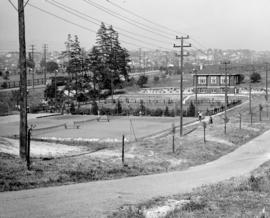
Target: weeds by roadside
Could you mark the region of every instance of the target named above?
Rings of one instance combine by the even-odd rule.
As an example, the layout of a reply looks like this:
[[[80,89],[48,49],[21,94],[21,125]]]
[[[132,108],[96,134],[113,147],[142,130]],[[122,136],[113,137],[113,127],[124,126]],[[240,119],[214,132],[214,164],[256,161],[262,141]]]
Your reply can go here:
[[[180,202],[182,201],[186,202],[181,206],[170,207],[165,216],[159,216],[165,218],[190,217],[257,217],[261,218],[270,216],[270,170],[269,172],[270,165],[270,160],[257,170],[254,171],[251,176],[248,177],[236,178],[223,182],[217,184],[205,186],[195,189],[193,192],[179,195],[154,199],[150,201],[141,203],[137,205],[128,205],[124,207],[110,216],[115,218],[134,217],[151,217],[148,212],[155,208],[157,212],[160,207],[160,214],[162,211],[162,206],[166,205],[167,202],[172,200]]]

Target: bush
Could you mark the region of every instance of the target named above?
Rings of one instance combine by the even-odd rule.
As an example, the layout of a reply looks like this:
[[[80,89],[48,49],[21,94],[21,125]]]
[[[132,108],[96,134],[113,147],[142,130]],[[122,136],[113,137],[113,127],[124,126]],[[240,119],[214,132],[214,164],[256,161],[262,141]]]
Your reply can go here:
[[[102,107],[100,110],[100,115],[113,115],[114,110],[110,108]]]
[[[140,114],[141,108],[139,107],[137,108],[133,111],[133,115],[135,116],[139,116]]]
[[[245,79],[245,75],[244,74],[240,74],[239,77],[239,83],[243,83],[244,79]]]
[[[142,88],[148,81],[148,77],[144,75],[141,75],[138,80],[137,83],[138,86]]]
[[[75,113],[75,106],[73,102],[72,101],[70,108],[70,113],[73,114]]]
[[[1,102],[0,103],[0,115],[2,116],[3,115],[7,115],[9,111],[9,108],[7,103]]]
[[[40,105],[32,105],[31,107],[30,105],[29,111],[30,109],[30,113],[37,113],[43,110],[43,107]]]
[[[91,111],[89,108],[78,108],[78,110],[77,108],[73,114],[78,114],[82,115],[86,114],[89,115]]]
[[[164,116],[169,116],[170,115],[169,111],[168,106],[166,106],[164,112]]]
[[[155,83],[159,81],[160,77],[159,79],[159,76],[154,76],[154,81]]]
[[[162,116],[163,114],[163,110],[159,108],[155,109],[151,111],[151,116]]]
[[[8,80],[9,80],[9,75],[10,75],[9,71],[6,71],[4,77],[3,75],[3,79]]]
[[[255,72],[253,72],[250,76],[250,81],[253,83],[259,82],[261,79],[261,75],[259,73]]]
[[[3,82],[1,86],[2,88],[6,89],[8,87],[7,82]]]
[[[191,100],[188,108],[187,111],[187,116],[192,117],[196,116],[195,115],[195,107],[192,101]]]
[[[169,111],[169,116],[174,117],[175,117],[175,110],[174,109]]]
[[[91,108],[91,114],[96,115],[98,115],[98,111],[99,109],[97,104],[96,101],[94,101]]]
[[[120,101],[118,99],[116,106],[115,111],[117,114],[121,114],[122,112],[122,106]]]
[[[131,78],[123,84],[125,85],[123,86],[127,87],[131,87],[135,85],[136,83],[135,77],[134,79],[133,77]]]
[[[79,93],[77,97],[77,101],[79,102],[83,102],[87,101],[87,96],[86,98],[85,94],[81,93]]]

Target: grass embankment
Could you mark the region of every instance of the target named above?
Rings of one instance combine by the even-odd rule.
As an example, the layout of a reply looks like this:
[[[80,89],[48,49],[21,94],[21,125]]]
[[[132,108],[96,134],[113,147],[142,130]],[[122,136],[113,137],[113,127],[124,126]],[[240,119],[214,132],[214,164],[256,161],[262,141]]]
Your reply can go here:
[[[27,170],[26,163],[16,156],[3,153],[0,153],[0,191],[12,191],[33,188],[50,186],[91,181],[104,180],[145,174],[162,172],[166,166],[161,162],[158,166],[150,163],[149,162],[146,166],[138,161],[133,163],[129,162],[128,166],[122,166],[121,161],[117,161],[115,157],[115,161],[106,161],[91,157],[87,155],[82,156],[50,159],[34,159],[30,171]]]
[[[165,197],[156,199],[136,205],[130,206],[124,206],[121,211],[115,213],[110,217],[119,218],[135,217],[140,218],[146,217],[147,211],[154,211],[152,210],[163,212],[164,216],[158,216],[166,218],[189,217],[261,217],[259,218],[269,217],[270,213],[270,161],[269,161],[253,172],[251,176],[247,177],[235,178],[224,182],[195,189],[193,192],[169,197]],[[169,202],[177,202],[179,206],[173,206],[165,212],[163,205],[170,205]]]
[[[227,126],[227,134],[224,134],[224,123],[222,117],[214,117],[214,123],[212,127],[207,127],[206,132],[206,143],[203,142],[203,129],[200,124],[195,130],[180,139],[179,132],[176,132],[175,141],[175,153],[172,152],[172,136],[169,135],[165,137],[149,139],[126,144],[126,149],[125,160],[126,166],[123,166],[121,160],[121,143],[117,143],[109,148],[95,153],[85,155],[47,160],[39,159],[34,159],[30,171],[26,170],[25,162],[19,159],[18,157],[0,153],[0,191],[7,191],[65,184],[118,178],[164,172],[169,171],[186,169],[191,166],[202,164],[216,159],[234,150],[243,144],[270,128],[269,120],[266,119],[265,110],[263,116],[263,121],[259,122],[258,111],[253,117],[253,125],[249,124],[248,104],[245,104],[227,113],[230,120]],[[238,128],[238,112],[242,112],[242,129]],[[263,98],[256,98],[253,102],[256,108]],[[185,134],[197,126],[183,129]]]
[[[230,180],[213,185],[206,186],[196,189],[191,193],[184,194],[167,197],[163,197],[136,205],[127,205],[122,207],[122,209],[112,215],[112,217],[120,218],[133,217],[145,217],[148,210],[150,212],[159,210],[160,215],[164,212],[165,215],[160,217],[170,218],[179,217],[268,217],[270,213],[270,161],[269,161],[253,172],[250,177],[234,178]],[[212,154],[216,151],[211,143],[211,140],[223,141],[222,147],[225,154],[230,149],[223,146],[231,144],[231,150],[232,150],[264,132],[270,128],[270,123],[267,115],[266,106],[262,112],[262,119],[260,122],[259,109],[259,104],[263,102],[263,97],[258,96],[253,99],[252,108],[253,113],[252,124],[251,123],[248,104],[243,105],[228,112],[227,116],[230,118],[227,128],[227,134],[224,134],[224,125],[222,116],[214,117],[214,127],[207,128],[206,133],[206,143],[203,148],[196,144],[195,137],[203,134],[198,131],[184,138],[192,137],[194,144],[187,144],[184,140],[181,154],[182,158],[184,155],[190,159],[197,150],[199,152],[195,155],[198,159],[198,163],[204,160],[209,160],[218,156],[218,154]],[[242,116],[241,130],[240,125],[239,112]],[[219,154],[222,153],[218,148]],[[196,146],[201,148],[197,148],[193,150]]]

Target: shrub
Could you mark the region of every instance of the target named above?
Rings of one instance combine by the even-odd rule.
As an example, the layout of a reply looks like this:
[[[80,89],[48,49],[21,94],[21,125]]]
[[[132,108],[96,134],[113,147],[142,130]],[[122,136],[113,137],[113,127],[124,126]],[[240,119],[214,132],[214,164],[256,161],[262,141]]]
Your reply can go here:
[[[245,79],[245,75],[244,74],[240,74],[239,77],[239,83],[243,83],[244,79]]]
[[[257,177],[254,177],[252,174],[248,180],[248,183],[252,191],[260,191],[260,184],[261,178]]]
[[[250,81],[253,83],[259,82],[261,79],[261,75],[259,73],[255,72],[253,72],[250,76]]]
[[[122,112],[122,106],[120,101],[118,100],[116,104],[116,106],[115,110],[117,114],[121,114]]]
[[[187,111],[187,116],[194,117],[195,115],[195,107],[192,101],[191,100],[188,108]]]
[[[175,110],[174,109],[169,111],[169,116],[174,117],[175,117]]]
[[[162,116],[163,114],[163,110],[159,108],[155,109],[151,111],[151,116]]]
[[[72,101],[70,108],[70,113],[73,114],[75,113],[75,106],[73,102]]]
[[[136,83],[135,77],[134,79],[133,77],[131,78],[126,82],[125,83],[124,85],[127,86],[134,86]]]
[[[142,108],[138,107],[133,111],[133,115],[135,116],[139,116],[140,114],[141,109]]]
[[[6,71],[4,77],[3,75],[3,79],[8,80],[9,80],[9,75],[10,75],[9,71]]]
[[[170,115],[169,111],[168,106],[166,106],[164,112],[164,116],[169,116]]]
[[[154,81],[155,83],[159,81],[160,77],[159,79],[159,76],[154,76]]]
[[[5,89],[6,88],[8,87],[7,82],[3,82],[1,86],[1,87]]]
[[[139,87],[143,87],[148,81],[148,77],[144,75],[141,75],[138,80],[137,83],[137,84]]]
[[[41,105],[34,105],[30,106],[30,110],[29,108],[30,112],[31,113],[37,113],[43,110],[43,109]]]
[[[97,104],[95,100],[92,104],[91,110],[91,114],[96,115],[98,115],[98,111],[99,109]]]
[[[3,102],[0,102],[0,115],[7,115],[7,114],[9,110],[8,104]]]
[[[86,114],[89,115],[91,111],[90,109],[86,108],[78,108],[78,110],[77,108],[73,114],[78,114],[82,115]]]
[[[77,101],[79,102],[83,102],[87,101],[87,96],[86,98],[85,94],[81,93],[79,93],[77,97]]]

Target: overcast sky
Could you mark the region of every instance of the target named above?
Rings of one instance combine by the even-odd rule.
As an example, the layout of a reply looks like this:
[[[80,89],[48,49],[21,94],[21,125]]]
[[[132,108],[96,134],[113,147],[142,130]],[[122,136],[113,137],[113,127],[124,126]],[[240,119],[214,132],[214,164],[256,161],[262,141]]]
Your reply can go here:
[[[236,49],[270,50],[270,0],[110,0],[110,1],[151,21],[159,25],[155,25],[150,23],[120,9],[111,4],[106,0],[54,0],[64,5],[80,12],[80,16],[88,15],[87,19],[98,23],[101,20],[108,24],[112,24],[118,32],[123,46],[129,49],[137,49],[141,47],[145,49],[155,48],[153,49],[171,50],[175,40],[176,32],[180,36],[184,34],[189,34],[191,38],[187,42],[201,49],[209,48]],[[51,0],[30,0],[29,3],[40,8],[63,18],[69,21],[80,25],[81,27],[76,26],[40,11],[28,4],[25,9],[26,35],[27,47],[29,48],[30,44],[34,44],[38,50],[41,50],[42,44],[47,43],[50,50],[63,50],[67,34],[78,35],[82,46],[88,49],[92,47],[95,42],[96,32],[99,26],[88,21],[80,18],[50,4]],[[18,50],[18,16],[16,11],[7,0],[0,0],[0,51],[9,50]],[[91,5],[91,2],[97,3],[110,10],[120,15],[146,25],[138,29],[138,23],[133,25],[104,12]],[[17,5],[17,0],[12,0],[16,7]]]

